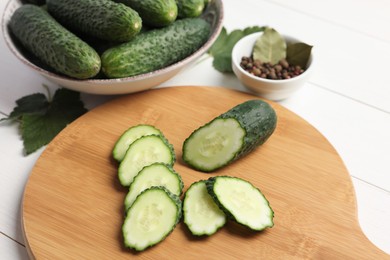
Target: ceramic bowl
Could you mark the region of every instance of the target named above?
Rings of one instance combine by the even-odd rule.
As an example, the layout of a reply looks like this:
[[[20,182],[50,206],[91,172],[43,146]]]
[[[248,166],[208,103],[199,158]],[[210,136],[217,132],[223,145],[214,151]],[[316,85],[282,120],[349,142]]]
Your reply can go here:
[[[235,74],[242,84],[250,90],[262,97],[271,100],[276,101],[285,99],[291,96],[296,91],[303,86],[310,76],[313,69],[313,50],[308,61],[306,70],[301,74],[293,78],[280,80],[266,79],[255,76],[243,69],[240,65],[241,60],[243,56],[251,56],[255,42],[261,36],[262,32],[254,33],[247,36],[238,41],[234,47],[232,53],[232,67]],[[289,36],[283,35],[287,43],[303,42],[299,40]]]
[[[182,69],[205,53],[211,46],[217,38],[222,28],[223,16],[224,16],[223,9],[222,0],[211,0],[201,17],[211,24],[211,32],[208,40],[203,46],[191,55],[180,61],[167,67],[152,72],[130,77],[115,79],[97,79],[79,80],[60,75],[46,69],[37,62],[15,41],[10,33],[8,26],[9,21],[14,11],[23,4],[21,0],[11,0],[7,3],[2,19],[2,31],[6,44],[12,53],[25,65],[49,80],[63,87],[82,92],[94,94],[122,94],[138,92],[152,88],[166,81],[176,75]]]

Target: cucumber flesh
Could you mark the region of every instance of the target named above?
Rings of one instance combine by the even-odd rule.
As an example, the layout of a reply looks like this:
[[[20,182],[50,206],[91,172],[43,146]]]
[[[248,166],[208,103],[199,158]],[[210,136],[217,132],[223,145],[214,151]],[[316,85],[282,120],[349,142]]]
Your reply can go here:
[[[130,145],[132,143],[137,139],[143,136],[151,135],[153,134],[163,136],[162,132],[154,126],[143,124],[140,125],[132,126],[123,133],[118,140],[115,145],[112,152],[114,159],[120,162],[122,161],[124,157],[126,152]]]
[[[182,194],[183,186],[183,182],[179,174],[176,173],[173,168],[169,166],[162,163],[154,163],[144,167],[135,177],[129,188],[129,191],[126,196],[124,201],[126,211],[128,210],[135,200],[138,195],[143,191],[153,186],[162,186],[166,188],[171,192],[177,196],[179,196]]]
[[[236,155],[241,149],[244,143],[245,131],[240,124],[235,118],[217,118],[209,123],[193,132],[190,137],[185,140],[183,147],[183,160],[188,163],[193,167],[202,171],[208,172],[221,167],[227,164],[234,159]]]
[[[138,251],[142,251],[149,247],[158,243],[165,239],[174,229],[181,217],[181,203],[179,198],[171,193],[163,187],[151,187],[140,194],[129,209],[126,216],[122,229],[124,239],[124,243],[126,247],[132,248]]]
[[[185,193],[185,197],[183,201],[183,210],[184,222],[187,226],[193,235],[201,236],[202,235],[212,235],[226,223],[226,216],[222,210],[220,210],[207,191],[206,185],[206,181],[199,181],[192,184]]]
[[[230,218],[243,225],[248,227],[253,230],[259,231],[273,226],[273,219],[274,213],[267,200],[258,188],[254,187],[251,183],[240,178],[227,176],[219,176],[208,179],[206,185],[209,193],[221,210]]]
[[[142,168],[153,163],[158,162],[164,163],[168,165],[173,165],[175,158],[173,147],[167,142],[165,138],[155,135],[150,135],[148,136],[144,136],[138,139],[131,144],[126,153],[122,161],[119,165],[118,172],[118,176],[120,181],[123,186],[129,186],[132,182],[134,178]]]

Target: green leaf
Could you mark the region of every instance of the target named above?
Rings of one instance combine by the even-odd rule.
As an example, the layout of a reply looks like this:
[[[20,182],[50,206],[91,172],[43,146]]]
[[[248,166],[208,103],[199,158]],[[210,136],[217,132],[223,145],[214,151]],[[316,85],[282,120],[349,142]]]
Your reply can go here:
[[[11,113],[8,119],[15,120],[19,119],[25,114],[42,114],[46,111],[49,104],[45,95],[41,93],[37,93],[27,96],[23,97],[15,101],[17,105]]]
[[[281,60],[286,58],[286,50],[287,48],[285,39],[274,29],[269,27],[264,30],[264,32],[257,40],[254,47],[253,52],[253,60],[259,60],[265,63],[270,63],[273,65],[277,63]]]
[[[17,105],[7,119],[12,120],[18,120],[20,123],[21,134],[23,141],[25,152],[27,155],[32,153],[48,143],[64,128],[70,123],[87,111],[83,103],[80,99],[80,94],[81,93],[65,89],[58,89],[55,93],[52,101],[47,100],[46,96],[40,93],[38,93],[23,97],[15,102]]]
[[[313,46],[307,44],[302,42],[297,42],[299,43],[295,43],[289,44],[287,46],[287,58],[286,58],[289,63],[294,65],[298,65],[302,68],[306,69],[307,63],[310,57],[311,51]]]
[[[222,28],[221,32],[217,39],[212,46],[207,52],[214,58],[213,63],[214,68],[221,72],[228,72],[228,73],[232,72],[231,56],[234,45],[242,38],[250,34],[263,31],[265,27],[253,26],[252,27],[248,27],[242,30],[238,29],[233,31],[229,34],[227,33],[226,28]]]

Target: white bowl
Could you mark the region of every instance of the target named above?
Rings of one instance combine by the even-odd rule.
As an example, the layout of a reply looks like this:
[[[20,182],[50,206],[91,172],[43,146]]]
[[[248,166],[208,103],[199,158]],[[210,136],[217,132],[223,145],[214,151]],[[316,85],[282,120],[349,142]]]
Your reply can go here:
[[[240,66],[240,63],[243,56],[250,57],[252,53],[255,42],[261,36],[262,32],[254,33],[247,36],[238,41],[234,47],[232,53],[232,68],[235,74],[244,86],[264,98],[276,101],[285,99],[289,97],[297,90],[303,86],[311,74],[313,67],[313,50],[308,61],[306,70],[301,74],[290,79],[285,79],[277,80],[260,78],[249,73]],[[283,35],[287,43],[294,42],[303,42],[295,38],[289,36]]]
[[[216,40],[222,28],[223,16],[224,16],[223,9],[222,0],[211,0],[201,17],[211,24],[211,32],[208,40],[203,46],[191,55],[180,61],[167,67],[152,72],[130,77],[115,79],[97,79],[79,80],[57,74],[40,67],[30,59],[26,53],[13,39],[8,28],[8,24],[12,15],[16,9],[22,5],[22,0],[11,0],[7,3],[2,19],[2,33],[5,39],[6,44],[14,55],[24,64],[31,69],[37,72],[49,80],[62,86],[76,91],[94,94],[122,94],[138,92],[152,88],[175,76],[184,67],[198,58],[206,52]]]

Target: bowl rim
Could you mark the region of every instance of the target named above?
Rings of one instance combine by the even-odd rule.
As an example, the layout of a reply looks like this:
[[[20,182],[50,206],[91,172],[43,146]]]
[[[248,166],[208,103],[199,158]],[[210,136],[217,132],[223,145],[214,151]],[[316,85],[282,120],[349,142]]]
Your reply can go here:
[[[8,48],[16,58],[31,69],[36,71],[45,77],[54,78],[63,81],[71,82],[103,84],[105,83],[124,82],[132,81],[134,82],[142,80],[146,78],[151,78],[166,74],[181,68],[185,65],[193,61],[205,53],[211,46],[217,38],[223,27],[224,13],[223,0],[216,0],[220,6],[218,19],[215,20],[214,30],[210,35],[207,41],[193,53],[185,58],[166,67],[149,72],[133,76],[120,78],[92,79],[77,79],[46,70],[36,65],[22,55],[13,42],[8,27],[8,20],[6,21],[7,16],[11,14],[6,12],[14,2],[18,2],[22,4],[22,0],[9,0],[5,6],[3,14],[1,18],[1,29],[3,36],[3,38]]]
[[[313,69],[314,59],[313,48],[311,51],[309,59],[307,68],[305,69],[303,73],[295,77],[288,79],[269,79],[263,78],[253,75],[242,68],[239,63],[242,57],[237,57],[237,53],[243,43],[246,42],[253,41],[253,45],[256,40],[264,32],[257,32],[247,35],[239,40],[234,46],[232,52],[232,64],[244,75],[254,80],[261,82],[273,84],[283,84],[300,80],[304,77],[308,75]],[[291,42],[301,42],[298,38],[285,34],[281,34],[286,41]]]

